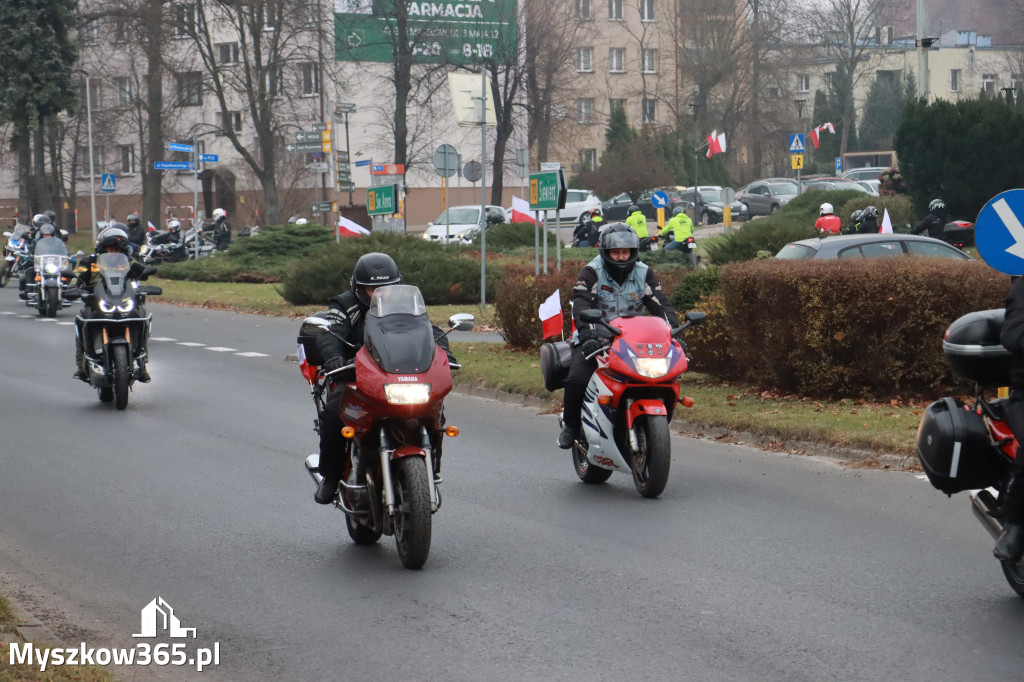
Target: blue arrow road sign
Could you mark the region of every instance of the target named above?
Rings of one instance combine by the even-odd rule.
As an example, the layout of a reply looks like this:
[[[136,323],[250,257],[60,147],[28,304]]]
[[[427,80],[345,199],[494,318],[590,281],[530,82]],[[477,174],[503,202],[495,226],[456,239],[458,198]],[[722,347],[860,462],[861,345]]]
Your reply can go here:
[[[172,143],[168,144],[169,151],[184,152],[188,152],[190,153],[194,151],[193,147],[194,146],[180,143]]]
[[[789,135],[789,153],[794,154],[801,154],[805,151],[804,138],[804,134],[799,133]]]
[[[219,158],[218,155],[212,154],[199,154],[199,161],[204,162],[218,162]]]
[[[187,170],[191,168],[191,164],[188,162],[178,162],[156,161],[154,163],[154,169],[161,170],[174,170],[178,169]]]
[[[105,192],[116,192],[116,178],[114,174],[101,174],[101,190]]]
[[[663,191],[660,190],[653,193],[651,197],[651,202],[653,207],[658,208],[663,208],[667,207],[668,199],[668,195]]]
[[[364,160],[356,161],[354,165],[357,167],[361,167],[368,166],[372,163],[370,159],[368,159]]]
[[[1000,193],[990,200],[979,213],[975,227],[975,239],[979,254],[986,263],[998,271],[1010,275],[1024,275],[1024,196],[1024,189],[1015,189]]]

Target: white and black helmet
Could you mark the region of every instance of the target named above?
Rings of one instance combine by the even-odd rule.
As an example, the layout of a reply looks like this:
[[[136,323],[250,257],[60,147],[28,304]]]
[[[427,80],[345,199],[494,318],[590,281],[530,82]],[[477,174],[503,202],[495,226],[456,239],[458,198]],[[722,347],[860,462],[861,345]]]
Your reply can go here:
[[[834,213],[834,209],[831,203],[826,202],[826,203],[821,204],[819,211],[819,215],[822,216],[829,215]]]
[[[631,226],[622,222],[617,222],[609,225],[601,232],[598,243],[600,254],[605,265],[611,272],[627,273],[632,270],[637,260],[639,252],[639,237]],[[613,249],[630,249],[630,257],[625,261],[617,261],[612,259],[609,252]]]
[[[364,255],[359,258],[355,265],[351,279],[351,288],[361,303],[368,306],[370,302],[363,287],[367,286],[378,287],[402,283],[402,277],[399,269],[392,257],[384,253],[372,252]]]

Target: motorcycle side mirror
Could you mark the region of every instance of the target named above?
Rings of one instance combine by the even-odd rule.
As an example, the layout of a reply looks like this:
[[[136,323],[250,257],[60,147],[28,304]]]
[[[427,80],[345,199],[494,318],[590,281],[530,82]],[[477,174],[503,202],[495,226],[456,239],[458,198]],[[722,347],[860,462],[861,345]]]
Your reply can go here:
[[[475,325],[475,317],[470,314],[459,313],[451,316],[448,322],[450,328],[455,331],[471,331]]]
[[[593,324],[602,320],[603,316],[603,312],[600,310],[591,309],[591,310],[582,311],[579,318],[584,322]]]
[[[3,234],[3,235],[8,237],[12,236],[12,232],[8,231],[4,231]]]
[[[301,327],[301,334],[306,335],[316,335],[328,331],[331,323],[323,317],[311,316],[304,318]]]
[[[84,251],[80,250],[79,250],[71,257],[76,259],[84,255]]]
[[[697,325],[701,324],[705,322],[707,316],[705,312],[699,311],[689,311],[684,315],[684,319],[692,325]]]
[[[158,286],[150,285],[145,285],[140,288],[140,292],[144,295],[162,295],[162,288]]]

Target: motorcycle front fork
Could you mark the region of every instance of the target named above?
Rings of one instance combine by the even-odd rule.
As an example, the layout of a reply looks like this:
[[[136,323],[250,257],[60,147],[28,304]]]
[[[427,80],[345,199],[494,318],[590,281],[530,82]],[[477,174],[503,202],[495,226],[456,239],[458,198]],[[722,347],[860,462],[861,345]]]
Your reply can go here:
[[[393,516],[396,510],[395,501],[395,496],[390,464],[393,451],[384,427],[380,431],[380,447],[379,452],[386,508],[389,516]],[[440,508],[441,503],[435,479],[434,470],[433,453],[428,433],[425,427],[421,425],[421,446],[425,455],[425,470],[432,514]]]

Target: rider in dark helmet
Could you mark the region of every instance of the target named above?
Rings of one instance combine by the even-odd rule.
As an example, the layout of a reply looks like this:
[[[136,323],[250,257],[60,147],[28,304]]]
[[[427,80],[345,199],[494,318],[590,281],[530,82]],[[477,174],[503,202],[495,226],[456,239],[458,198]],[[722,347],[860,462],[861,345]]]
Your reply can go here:
[[[133,253],[138,247],[147,244],[147,229],[142,225],[138,214],[133,212],[127,216],[126,221],[128,238],[132,245]]]
[[[351,364],[363,344],[365,318],[373,293],[377,288],[402,283],[403,279],[395,261],[387,254],[374,252],[363,255],[355,264],[350,282],[351,289],[331,299],[326,319],[331,323],[329,332],[316,336],[317,348],[324,360],[321,370],[326,373]],[[342,474],[345,440],[341,434],[342,424],[338,412],[348,383],[355,378],[354,370],[347,370],[333,377],[319,422],[320,428],[320,459],[319,468],[323,478],[314,496],[315,501],[320,504],[329,504],[336,494]],[[449,348],[447,339],[436,326],[433,331],[438,344],[447,354],[450,365],[458,366]],[[439,448],[436,461],[440,461]]]
[[[920,220],[912,231],[912,234],[920,234],[927,232],[928,236],[939,238],[944,231],[945,226],[948,220],[948,210],[944,201],[938,198],[931,201],[928,206],[929,213]]]
[[[857,233],[862,234],[877,234],[880,230],[878,222],[878,209],[874,206],[868,206],[862,211],[861,220],[859,224]]]
[[[60,238],[60,235],[55,225],[51,222],[47,216],[43,215],[39,217],[35,240],[36,244],[45,239],[52,238]],[[32,258],[26,268],[19,274],[19,299],[23,300],[27,300],[27,284],[35,280],[36,272]]]
[[[563,449],[569,449],[578,436],[581,426],[581,411],[586,387],[597,365],[596,359],[586,357],[602,348],[603,328],[583,322],[579,315],[585,310],[598,309],[604,311],[605,321],[620,317],[641,315],[645,309],[654,315],[662,317],[674,327],[680,324],[674,309],[663,291],[656,275],[645,263],[638,261],[639,239],[633,229],[625,223],[611,223],[601,235],[599,242],[600,255],[583,268],[574,287],[573,314],[578,333],[578,344],[573,346],[571,366],[565,382],[563,421],[564,427],[558,438],[557,445]]]

